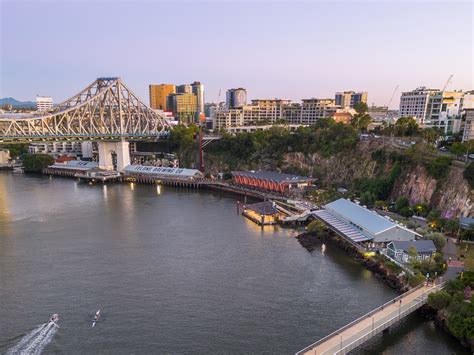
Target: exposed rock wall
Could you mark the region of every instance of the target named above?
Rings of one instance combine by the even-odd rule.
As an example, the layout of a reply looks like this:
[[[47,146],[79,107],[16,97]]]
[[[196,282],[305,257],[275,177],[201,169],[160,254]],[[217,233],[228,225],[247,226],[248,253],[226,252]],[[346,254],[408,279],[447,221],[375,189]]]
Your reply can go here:
[[[449,168],[448,176],[440,182],[429,176],[423,165],[418,165],[414,168],[404,169],[396,181],[390,199],[395,200],[401,196],[405,196],[413,203],[425,203],[442,211],[443,215],[448,218],[464,216],[474,216],[474,192],[463,177],[464,166],[456,162]],[[344,153],[326,158],[316,154],[305,156],[301,153],[290,153],[285,156],[285,165],[306,169],[316,177],[320,179],[323,185],[333,184],[337,186],[350,187],[356,178],[365,177],[380,177],[390,172],[392,164],[388,163],[381,167],[373,160],[371,155],[373,151],[382,148],[389,152],[398,149],[385,144],[373,141],[361,141],[351,153]]]

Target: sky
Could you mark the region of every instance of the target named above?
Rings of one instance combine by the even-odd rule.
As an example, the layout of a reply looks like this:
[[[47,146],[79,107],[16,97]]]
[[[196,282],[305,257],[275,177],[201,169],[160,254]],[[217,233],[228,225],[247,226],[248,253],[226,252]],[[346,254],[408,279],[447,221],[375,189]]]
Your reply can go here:
[[[205,85],[206,101],[210,101],[225,100],[225,90],[235,87],[246,87],[249,98],[284,98],[299,101],[303,98],[333,98],[336,91],[368,91],[368,104],[386,105],[396,87],[400,85],[390,107],[398,107],[400,93],[421,86],[442,88],[451,74],[453,78],[447,89],[474,89],[474,4],[470,1],[345,1],[155,1],[142,0],[128,1],[75,0],[47,1],[0,0],[0,97],[13,97],[19,100],[34,100],[36,95],[52,96],[57,103],[75,94],[99,77],[118,76],[148,104],[148,84],[167,83],[181,84],[199,81]]]

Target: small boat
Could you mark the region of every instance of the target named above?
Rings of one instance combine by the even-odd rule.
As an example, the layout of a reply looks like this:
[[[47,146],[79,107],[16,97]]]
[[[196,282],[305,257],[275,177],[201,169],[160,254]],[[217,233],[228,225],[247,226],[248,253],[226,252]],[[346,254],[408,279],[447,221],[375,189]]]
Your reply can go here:
[[[50,320],[50,322],[53,322],[56,326],[58,321],[59,321],[59,317],[58,314],[53,314]]]
[[[93,328],[100,318],[100,309],[98,310],[97,311],[94,316],[92,324],[92,326]]]

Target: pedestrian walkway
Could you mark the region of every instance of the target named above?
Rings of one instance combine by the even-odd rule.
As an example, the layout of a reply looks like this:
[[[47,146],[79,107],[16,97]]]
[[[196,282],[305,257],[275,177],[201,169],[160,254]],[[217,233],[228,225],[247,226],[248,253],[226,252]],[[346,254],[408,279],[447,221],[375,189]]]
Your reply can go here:
[[[377,308],[365,315],[334,332],[315,343],[298,352],[297,355],[304,354],[345,354],[354,349],[374,336],[386,329],[425,304],[429,293],[439,290],[443,286],[441,284],[427,286],[423,285],[413,289]]]

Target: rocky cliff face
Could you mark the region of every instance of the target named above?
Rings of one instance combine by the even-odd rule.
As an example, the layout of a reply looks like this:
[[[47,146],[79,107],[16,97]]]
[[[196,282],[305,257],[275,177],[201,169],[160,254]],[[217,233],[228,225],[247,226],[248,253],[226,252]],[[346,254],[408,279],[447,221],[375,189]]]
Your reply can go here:
[[[441,183],[428,175],[424,166],[418,165],[414,168],[404,170],[395,183],[390,199],[396,200],[399,196],[405,196],[413,203],[425,203],[442,211],[443,215],[449,218],[463,216],[474,216],[474,192],[469,187],[463,176],[464,167],[454,163],[450,168],[447,178]],[[305,156],[301,153],[290,153],[285,156],[285,166],[297,167],[301,169],[307,169],[313,176],[318,177],[323,185],[332,185],[350,187],[356,178],[382,176],[390,172],[392,164],[388,163],[381,167],[372,158],[372,152],[382,148],[387,151],[393,151],[399,149],[374,141],[361,141],[351,153],[344,153],[326,158],[316,154]]]
[[[452,165],[450,168],[447,178],[443,181],[439,183],[428,175],[424,167],[418,166],[413,170],[405,174],[400,178],[397,181],[392,192],[392,198],[395,199],[401,196],[405,196],[413,203],[423,202],[442,211],[443,215],[448,218],[452,218],[462,216],[470,216],[474,214],[473,207],[474,196],[463,176],[463,166]]]

